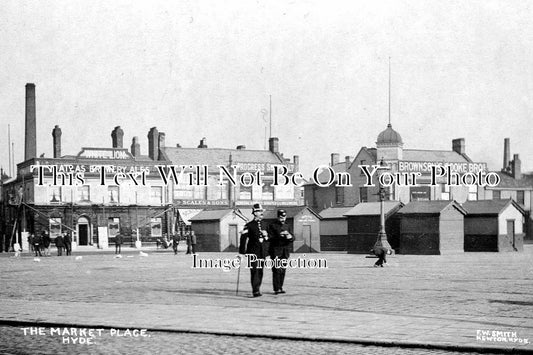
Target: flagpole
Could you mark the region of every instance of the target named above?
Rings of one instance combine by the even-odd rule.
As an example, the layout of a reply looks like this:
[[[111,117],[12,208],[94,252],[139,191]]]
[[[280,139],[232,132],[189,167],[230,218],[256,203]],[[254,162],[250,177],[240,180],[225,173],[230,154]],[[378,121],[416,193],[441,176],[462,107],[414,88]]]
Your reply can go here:
[[[272,138],[272,95],[270,95],[270,111],[269,109],[270,115],[270,133],[269,131],[270,135],[269,138]]]

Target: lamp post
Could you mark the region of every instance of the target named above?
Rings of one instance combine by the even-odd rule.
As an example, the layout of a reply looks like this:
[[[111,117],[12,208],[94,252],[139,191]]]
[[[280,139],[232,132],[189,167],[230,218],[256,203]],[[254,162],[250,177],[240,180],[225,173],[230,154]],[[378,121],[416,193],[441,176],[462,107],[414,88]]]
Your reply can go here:
[[[379,188],[380,210],[380,230],[378,233],[377,239],[374,247],[382,247],[388,250],[392,250],[392,249],[388,241],[385,229],[385,219],[384,206],[384,202],[386,195],[385,187],[382,186],[381,182],[377,182],[379,183]],[[385,170],[389,170],[389,168],[384,162],[382,157],[380,165],[379,171]]]

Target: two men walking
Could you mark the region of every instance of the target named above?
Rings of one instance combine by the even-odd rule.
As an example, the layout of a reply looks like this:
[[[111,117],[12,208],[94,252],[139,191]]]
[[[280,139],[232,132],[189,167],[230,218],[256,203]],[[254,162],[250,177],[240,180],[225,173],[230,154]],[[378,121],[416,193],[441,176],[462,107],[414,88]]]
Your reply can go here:
[[[262,295],[260,291],[263,275],[263,268],[264,264],[263,259],[268,255],[274,260],[281,260],[288,259],[290,255],[290,249],[293,239],[286,221],[287,214],[285,210],[278,210],[277,214],[278,220],[270,225],[265,229],[262,222],[264,215],[264,210],[260,204],[254,204],[252,212],[254,217],[252,221],[248,222],[241,233],[239,249],[239,254],[246,254],[255,257],[254,261],[250,263],[251,280],[253,297],[259,297]],[[275,263],[272,269],[274,294],[284,294],[283,285],[285,277],[286,268],[281,266],[280,263]]]

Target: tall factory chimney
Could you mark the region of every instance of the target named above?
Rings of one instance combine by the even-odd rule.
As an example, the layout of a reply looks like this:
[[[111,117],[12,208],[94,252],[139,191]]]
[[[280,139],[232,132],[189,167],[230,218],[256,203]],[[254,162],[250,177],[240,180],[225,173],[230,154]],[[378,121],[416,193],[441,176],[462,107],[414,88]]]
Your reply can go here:
[[[503,167],[503,171],[507,171],[510,167],[510,138],[505,138],[504,141],[504,154]]]
[[[35,89],[35,84],[31,83],[27,83],[26,86],[25,113],[25,161],[36,157],[36,112]]]
[[[62,132],[58,125],[55,125],[55,127],[52,132],[53,140],[53,158],[61,158],[61,138]]]
[[[158,149],[159,141],[159,133],[156,127],[152,127],[149,132],[148,135],[148,140],[149,148],[148,146],[149,155],[150,159],[155,160],[157,160],[159,155]]]

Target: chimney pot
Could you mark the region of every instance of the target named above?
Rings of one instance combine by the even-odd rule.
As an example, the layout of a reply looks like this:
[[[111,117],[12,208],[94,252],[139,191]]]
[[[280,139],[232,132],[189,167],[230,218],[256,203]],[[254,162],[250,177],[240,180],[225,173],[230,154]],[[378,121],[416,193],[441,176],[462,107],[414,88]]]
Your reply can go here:
[[[123,148],[123,139],[124,133],[120,126],[116,126],[112,132],[111,134],[112,140],[112,147],[115,148]]]
[[[298,155],[294,155],[293,158],[294,166],[294,170],[295,172],[299,171],[299,157]]]
[[[333,166],[337,164],[338,164],[339,160],[339,153],[332,153],[331,156],[331,163],[330,161],[331,166]]]
[[[131,154],[135,157],[139,157],[141,154],[140,148],[139,139],[136,135],[134,138],[133,136],[131,147]]]
[[[463,138],[459,138],[457,139],[453,139],[452,142],[452,150],[456,152],[457,153],[462,155],[466,153],[465,146],[465,139]]]
[[[275,154],[278,153],[279,153],[279,139],[276,137],[273,137],[269,138],[269,151]]]
[[[512,175],[514,179],[521,179],[521,162],[518,154],[514,154],[512,164]]]
[[[205,137],[200,140],[200,145],[199,143],[198,148],[208,148],[207,143],[206,145],[206,140],[207,140]]]

